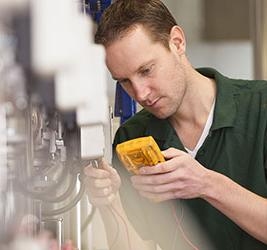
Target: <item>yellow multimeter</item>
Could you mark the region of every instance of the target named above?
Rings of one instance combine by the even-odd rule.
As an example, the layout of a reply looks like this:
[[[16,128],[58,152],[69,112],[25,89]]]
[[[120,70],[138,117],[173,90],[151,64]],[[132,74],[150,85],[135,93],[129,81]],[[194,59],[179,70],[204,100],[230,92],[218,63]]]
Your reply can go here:
[[[153,166],[161,162],[164,162],[165,160],[157,144],[151,135],[146,137],[142,137],[134,139],[121,143],[116,146],[116,151],[119,158],[128,171],[138,175],[138,169],[144,166]]]

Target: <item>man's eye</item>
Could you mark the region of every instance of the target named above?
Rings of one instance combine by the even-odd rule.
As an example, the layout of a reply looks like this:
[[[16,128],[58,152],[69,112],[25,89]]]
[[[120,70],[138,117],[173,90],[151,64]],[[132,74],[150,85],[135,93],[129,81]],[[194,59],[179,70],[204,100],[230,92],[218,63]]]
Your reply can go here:
[[[141,71],[141,74],[144,76],[148,75],[150,72],[150,68],[148,69],[144,69],[146,70]]]
[[[153,70],[154,66],[154,65],[151,66],[142,70],[140,73],[142,76],[147,76],[151,74]]]

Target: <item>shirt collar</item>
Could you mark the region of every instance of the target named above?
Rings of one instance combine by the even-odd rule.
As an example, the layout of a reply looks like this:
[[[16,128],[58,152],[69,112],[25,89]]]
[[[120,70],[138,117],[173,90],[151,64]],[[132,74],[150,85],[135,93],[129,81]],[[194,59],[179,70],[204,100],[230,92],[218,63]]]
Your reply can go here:
[[[214,113],[214,117],[212,125],[211,130],[214,130],[225,127],[233,127],[235,123],[235,119],[237,110],[236,103],[234,99],[235,93],[234,87],[232,83],[232,79],[230,79],[224,76],[214,69],[210,68],[200,68],[196,70],[203,75],[210,78],[214,78],[216,83],[217,89],[215,108]]]

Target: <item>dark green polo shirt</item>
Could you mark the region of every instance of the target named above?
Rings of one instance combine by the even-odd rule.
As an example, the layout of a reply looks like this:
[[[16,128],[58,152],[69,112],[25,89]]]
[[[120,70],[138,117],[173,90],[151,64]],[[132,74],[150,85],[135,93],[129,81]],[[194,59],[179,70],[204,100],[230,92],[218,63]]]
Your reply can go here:
[[[217,92],[213,122],[209,134],[196,155],[196,160],[207,168],[223,174],[242,186],[259,195],[267,198],[267,182],[266,173],[267,141],[266,137],[267,119],[267,86],[266,81],[255,81],[231,79],[224,76],[213,69],[205,68],[197,70],[202,74],[216,80]],[[213,249],[226,250],[258,250],[267,249],[267,246],[250,236],[224,215],[205,201],[201,199],[192,199],[188,200],[176,200],[178,215],[181,211],[181,205],[187,209],[183,219],[184,229],[188,238],[201,250]],[[164,202],[157,204],[151,202],[141,197],[132,187],[129,179],[130,175],[118,162],[115,155],[114,164],[122,176],[122,186],[121,190],[122,202],[129,218],[140,235],[145,239],[156,240],[163,250],[182,249],[192,249],[184,240],[176,225],[173,214],[170,208],[170,202]],[[161,121],[146,110],[142,110],[120,127],[115,136],[114,147],[121,142],[138,137],[152,135],[162,150],[172,147],[186,151],[177,135],[167,119]],[[214,247],[208,247],[204,245],[202,238],[197,236],[189,226],[187,222],[192,217],[200,228],[200,232],[207,234]],[[176,241],[174,237],[175,229],[177,232]],[[173,248],[174,240],[177,244]],[[179,248],[179,243],[184,246]]]

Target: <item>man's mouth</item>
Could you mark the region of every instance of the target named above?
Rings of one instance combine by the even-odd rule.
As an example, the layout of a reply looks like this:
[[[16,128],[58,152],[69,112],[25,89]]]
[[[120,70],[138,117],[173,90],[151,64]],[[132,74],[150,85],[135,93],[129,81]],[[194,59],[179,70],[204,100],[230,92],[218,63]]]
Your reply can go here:
[[[158,102],[160,98],[158,98],[152,101],[148,101],[144,104],[148,107],[152,107],[155,106],[157,102]]]

